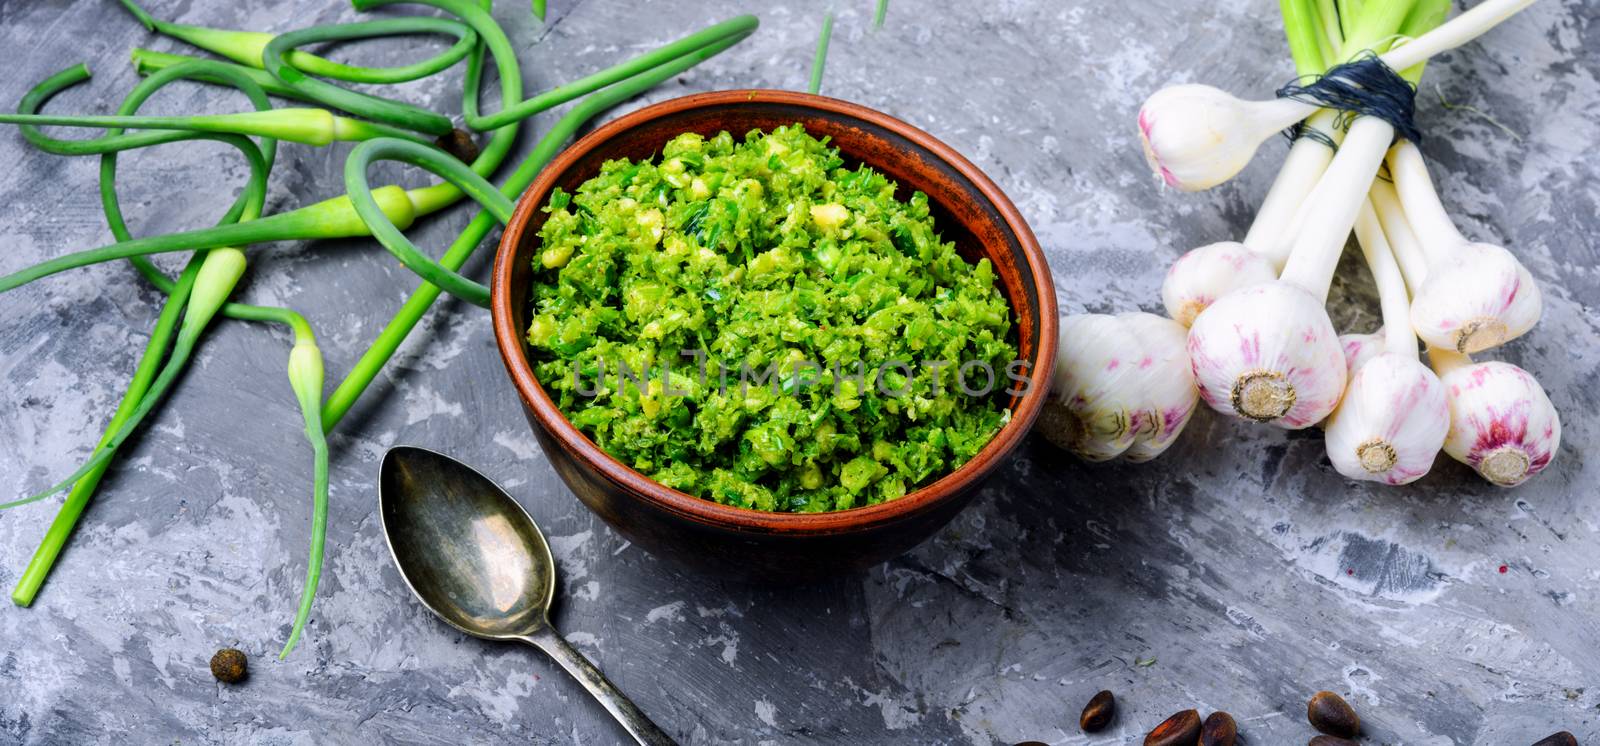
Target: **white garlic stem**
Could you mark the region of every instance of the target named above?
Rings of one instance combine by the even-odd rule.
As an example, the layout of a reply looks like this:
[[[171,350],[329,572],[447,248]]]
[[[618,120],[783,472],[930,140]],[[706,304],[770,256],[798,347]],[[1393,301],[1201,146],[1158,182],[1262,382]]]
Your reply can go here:
[[[1375,211],[1369,201],[1362,202],[1355,226],[1357,238],[1378,289],[1385,336],[1386,353],[1403,355],[1412,360],[1419,360],[1417,338],[1410,324],[1410,303],[1401,271]]]
[[[1420,243],[1407,218],[1394,187],[1388,182],[1376,179],[1369,192],[1369,200],[1373,206],[1382,225],[1383,230],[1400,268],[1408,290],[1413,294],[1420,289],[1427,277],[1427,260]]]
[[[1391,148],[1388,158],[1395,189],[1411,227],[1421,243],[1424,255],[1431,266],[1446,259],[1450,252],[1469,242],[1450,218],[1441,201],[1417,145],[1402,140]]]
[[[1430,470],[1445,441],[1450,425],[1447,395],[1438,377],[1418,360],[1416,337],[1411,333],[1404,283],[1374,209],[1363,199],[1355,228],[1360,245],[1377,283],[1385,319],[1386,351],[1353,368],[1347,389],[1326,425],[1325,446],[1331,462],[1340,473],[1354,479],[1398,485],[1418,480]]]
[[[1237,99],[1217,89],[1193,85],[1169,87],[1156,92],[1141,109],[1139,123],[1146,156],[1156,175],[1169,185],[1185,191],[1205,190],[1232,178],[1247,164],[1263,141],[1316,113],[1318,105],[1289,100],[1253,101]],[[1405,70],[1477,37],[1537,0],[1488,0],[1418,37],[1390,49],[1379,58],[1395,70]]]
[[[1394,133],[1393,127],[1383,120],[1368,116],[1358,118],[1352,123],[1341,148],[1306,201],[1308,207],[1298,231],[1281,279],[1299,286],[1325,302],[1340,255]]]
[[[1302,207],[1333,159],[1335,152],[1317,138],[1301,137],[1291,147],[1279,172],[1262,203],[1252,224],[1243,241],[1246,246],[1268,258],[1280,273],[1287,260],[1293,243],[1293,224]],[[1307,120],[1307,127],[1337,142],[1344,134],[1334,126],[1339,114],[1330,110],[1321,110]]]
[[[1486,0],[1447,22],[1420,36],[1398,45],[1380,57],[1393,69],[1404,70],[1426,61],[1433,56],[1471,41],[1532,4],[1538,0]]]
[[[1412,325],[1420,336],[1431,345],[1469,353],[1488,349],[1520,336],[1532,328],[1542,312],[1542,296],[1530,272],[1512,253],[1497,245],[1468,241],[1450,220],[1436,192],[1419,149],[1414,144],[1401,141],[1389,153],[1390,169],[1404,214],[1421,243],[1428,267],[1428,281],[1417,287],[1412,305]]]

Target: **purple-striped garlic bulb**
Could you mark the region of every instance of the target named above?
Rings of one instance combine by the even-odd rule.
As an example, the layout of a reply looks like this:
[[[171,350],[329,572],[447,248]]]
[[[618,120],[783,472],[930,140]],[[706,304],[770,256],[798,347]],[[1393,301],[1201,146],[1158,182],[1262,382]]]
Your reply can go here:
[[[1180,256],[1169,268],[1161,288],[1162,299],[1169,317],[1186,327],[1190,326],[1196,316],[1213,302],[1236,289],[1274,280],[1278,274],[1269,259],[1238,242],[1224,241],[1193,249]]]
[[[1464,355],[1434,348],[1429,354],[1446,390],[1452,422],[1443,448],[1451,457],[1470,466],[1491,483],[1502,486],[1516,486],[1549,466],[1559,448],[1561,431],[1560,418],[1544,389],[1531,374],[1517,366],[1499,361],[1474,363]]]
[[[1343,349],[1324,308],[1322,300],[1296,284],[1280,281],[1249,286],[1224,296],[1200,314],[1191,326],[1187,345],[1202,400],[1224,414],[1296,430],[1315,425],[1333,411],[1345,388],[1347,376]]]
[[[1147,461],[1157,456],[1172,444],[1185,426],[1197,405],[1197,394],[1184,345],[1186,332],[1178,323],[1152,314],[1135,312],[1117,315],[1087,314],[1063,317],[1052,383],[1052,396],[1036,425],[1049,441],[1089,461],[1106,461],[1120,456],[1132,461]]]

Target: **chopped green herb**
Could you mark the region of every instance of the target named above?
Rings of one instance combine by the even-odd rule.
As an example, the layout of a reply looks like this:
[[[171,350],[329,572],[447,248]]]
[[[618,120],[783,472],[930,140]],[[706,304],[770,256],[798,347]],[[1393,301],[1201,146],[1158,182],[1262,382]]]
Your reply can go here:
[[[970,264],[936,233],[926,194],[896,200],[896,185],[872,168],[846,166],[836,150],[795,125],[744,136],[681,134],[652,162],[611,161],[573,193],[553,192],[540,235],[528,335],[540,380],[575,426],[609,454],[665,485],[711,500],[761,510],[814,512],[890,501],[947,473],[974,456],[1009,419],[1002,400],[1008,364],[1015,359],[1011,313],[987,258]],[[988,394],[970,395],[958,386],[981,390],[986,376],[957,370],[969,361],[986,365],[999,381]]]

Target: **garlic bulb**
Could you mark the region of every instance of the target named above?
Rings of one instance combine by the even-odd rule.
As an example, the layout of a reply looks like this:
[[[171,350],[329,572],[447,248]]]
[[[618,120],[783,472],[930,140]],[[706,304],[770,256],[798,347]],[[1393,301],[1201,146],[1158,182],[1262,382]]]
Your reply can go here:
[[[1433,372],[1416,359],[1396,352],[1376,355],[1355,370],[1340,404],[1329,418],[1326,429],[1326,450],[1335,468],[1347,477],[1396,485],[1410,483],[1429,472],[1445,440],[1451,421],[1444,387]]]
[[[1089,461],[1104,461],[1125,455],[1131,460],[1146,461],[1160,454],[1176,439],[1195,409],[1197,395],[1184,346],[1185,330],[1175,322],[1148,313],[1130,313],[1114,316],[1091,314],[1063,317],[1060,326],[1060,339],[1052,383],[1052,396],[1036,425],[1049,441]]]
[[[1412,304],[1411,321],[1418,335],[1430,345],[1470,353],[1486,350],[1522,335],[1535,325],[1542,313],[1542,295],[1528,270],[1506,249],[1485,243],[1463,243],[1450,250],[1441,261],[1430,262],[1427,278],[1417,292]]]
[[[1449,432],[1443,450],[1457,460],[1470,466],[1491,483],[1502,486],[1516,486],[1548,466],[1559,448],[1561,429],[1559,416],[1544,390],[1531,374],[1512,364],[1496,361],[1473,363],[1463,355],[1438,349],[1430,350],[1430,357],[1444,384],[1451,417]]]
[[[1165,276],[1161,290],[1164,305],[1169,316],[1187,328],[1197,315],[1217,299],[1239,288],[1276,279],[1277,273],[1271,262],[1242,243],[1224,241],[1189,250],[1175,261]]]
[[[1319,298],[1295,284],[1278,281],[1242,288],[1218,300],[1197,317],[1189,332],[1188,349],[1203,401],[1224,414],[1295,429],[1313,426],[1332,412],[1344,390],[1347,376],[1343,350]]]
[[[1347,373],[1352,374],[1365,363],[1374,357],[1383,353],[1385,348],[1385,333],[1381,330],[1370,334],[1361,334],[1355,333],[1340,335],[1339,340],[1344,352]]]
[[[1144,382],[1145,404],[1138,416],[1135,427],[1140,434],[1124,454],[1128,461],[1138,463],[1149,461],[1163,453],[1177,438],[1189,421],[1198,404],[1198,392],[1186,349],[1187,329],[1169,319],[1146,313],[1128,313],[1119,316],[1133,338],[1139,339],[1146,352],[1140,363],[1145,372]]]
[[[1325,447],[1334,468],[1347,477],[1396,485],[1412,482],[1429,472],[1441,449],[1451,422],[1444,389],[1435,373],[1419,361],[1417,339],[1408,322],[1408,296],[1402,272],[1378,215],[1370,201],[1361,204],[1354,227],[1359,244],[1377,286],[1385,327],[1376,344],[1360,335],[1342,336],[1350,375],[1349,384],[1339,404],[1326,423]]]
[[[1210,188],[1230,179],[1246,166],[1263,142],[1307,116],[1314,107],[1286,99],[1267,101],[1246,101],[1209,85],[1185,84],[1163,88],[1146,100],[1139,113],[1138,121],[1144,153],[1151,168],[1165,184],[1183,191],[1198,191]]]
[[[1542,311],[1542,296],[1530,273],[1509,251],[1495,245],[1468,241],[1451,221],[1438,196],[1419,149],[1414,144],[1403,141],[1392,147],[1387,158],[1404,214],[1426,257],[1426,278],[1416,283],[1411,319],[1418,335],[1430,345],[1467,354],[1491,348],[1524,334],[1534,326]],[[1389,195],[1379,192],[1381,200]]]

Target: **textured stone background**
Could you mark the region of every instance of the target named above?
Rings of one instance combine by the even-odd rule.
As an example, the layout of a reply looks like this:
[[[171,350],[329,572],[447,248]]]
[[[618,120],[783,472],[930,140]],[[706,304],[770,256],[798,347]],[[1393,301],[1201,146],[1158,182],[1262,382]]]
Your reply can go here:
[[[1153,466],[1088,466],[1030,442],[950,528],[902,559],[818,587],[780,591],[727,587],[663,565],[613,534],[576,503],[535,448],[494,351],[485,313],[442,302],[334,437],[330,555],[311,629],[288,662],[275,662],[304,573],[310,460],[282,371],[288,340],[279,331],[229,322],[212,333],[173,399],[114,469],[34,609],[0,608],[0,742],[607,743],[620,735],[578,687],[534,651],[479,643],[438,624],[404,593],[373,519],[376,459],[394,442],[445,449],[501,479],[540,520],[560,557],[559,627],[667,730],[686,742],[1133,743],[1167,714],[1190,706],[1234,712],[1251,744],[1304,743],[1303,701],[1319,687],[1343,692],[1366,717],[1370,744],[1525,744],[1561,727],[1600,740],[1600,466],[1595,460],[1600,379],[1600,218],[1600,12],[1587,0],[1548,0],[1429,70],[1420,107],[1443,197],[1469,234],[1513,246],[1542,284],[1546,319],[1531,335],[1496,353],[1537,373],[1566,419],[1563,449],[1551,470],[1520,490],[1492,489],[1447,459],[1420,486],[1399,490],[1347,483],[1329,469],[1318,434],[1250,428],[1201,413],[1180,445]],[[532,90],[569,80],[746,9],[763,18],[757,36],[646,98],[737,86],[802,88],[824,5],[840,13],[824,92],[875,106],[925,128],[976,160],[1014,198],[1048,250],[1065,310],[1157,310],[1160,273],[1183,248],[1241,235],[1283,152],[1274,144],[1239,180],[1205,195],[1162,194],[1147,177],[1133,132],[1140,99],[1167,82],[1202,81],[1260,96],[1291,74],[1271,0],[1197,4],[1179,0],[1064,2],[894,0],[885,30],[870,32],[871,0],[804,2],[552,0],[552,23],[536,26],[520,0],[494,11],[515,38]],[[68,272],[0,298],[0,495],[24,494],[82,460],[115,403],[157,309],[157,296],[123,265]],[[320,330],[331,375],[340,375],[417,282],[371,241],[273,245],[257,252],[245,296],[303,310]],[[98,75],[51,106],[52,111],[109,112],[135,79],[125,57],[132,46],[182,49],[145,32],[109,0],[0,0],[0,101],[13,101],[45,74],[87,60]],[[0,133],[0,270],[108,241],[93,189],[96,162],[41,155],[8,128]],[[209,224],[245,170],[224,146],[188,144],[124,158],[124,204],[141,234]],[[339,3],[149,1],[158,16],[190,23],[271,31],[358,17]],[[273,176],[270,210],[337,194],[345,148],[289,147]],[[0,513],[0,586],[11,587],[52,515],[54,502]],[[1124,709],[1109,737],[1077,734],[1076,711],[1099,688],[1115,689]],[[212,650],[236,644],[254,656],[248,686],[220,688],[204,667]],[[152,102],[154,113],[236,109],[213,89],[175,86]],[[456,112],[458,74],[403,87],[405,95]],[[460,209],[422,225],[419,244],[442,246],[468,218]],[[394,43],[350,50],[357,60],[415,58],[418,52]],[[1339,316],[1370,324],[1364,303],[1345,298]]]

